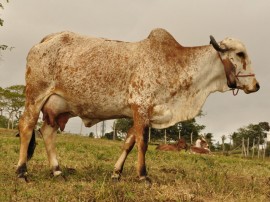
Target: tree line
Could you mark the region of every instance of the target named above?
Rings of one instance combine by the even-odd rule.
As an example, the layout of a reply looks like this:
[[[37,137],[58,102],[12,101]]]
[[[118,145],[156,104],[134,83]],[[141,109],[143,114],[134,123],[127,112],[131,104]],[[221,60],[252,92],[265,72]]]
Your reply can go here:
[[[242,127],[241,127],[231,134],[222,136],[222,140],[224,148],[226,151],[238,148],[240,146],[243,144],[243,140],[249,140],[247,143],[249,148],[252,148],[254,143],[258,145],[266,144],[267,142],[266,137],[267,139],[267,134],[270,130],[269,122],[260,122],[256,124],[250,124],[246,126]],[[224,145],[224,141],[229,139],[229,143],[225,143]],[[221,146],[218,142],[217,146],[221,148]]]
[[[250,124],[246,126],[241,127],[231,134],[224,135],[221,137],[222,143],[218,140],[217,143],[213,144],[214,139],[212,133],[204,133],[203,135],[209,144],[211,151],[217,150],[221,150],[226,151],[237,149],[241,150],[241,145],[243,144],[243,140],[247,140],[248,148],[252,148],[256,142],[256,145],[261,145],[265,144],[266,150],[270,155],[270,148],[266,141],[267,134],[270,130],[269,122],[260,122],[256,124]],[[191,144],[195,142],[197,138],[201,135],[206,126],[198,124],[196,121],[196,118],[186,121],[180,122],[168,128],[164,129],[156,129],[150,128],[151,132],[151,141],[157,141],[164,140],[166,135],[167,141],[173,140],[175,141],[179,139],[180,137],[185,139],[187,143]],[[128,118],[122,119],[117,119],[115,123],[115,130],[116,138],[123,139],[126,135],[129,129],[133,124],[133,120]],[[109,133],[105,134],[105,138],[113,139],[113,135],[114,131]],[[203,115],[201,112],[199,116]],[[229,139],[229,144],[224,141],[228,142]]]

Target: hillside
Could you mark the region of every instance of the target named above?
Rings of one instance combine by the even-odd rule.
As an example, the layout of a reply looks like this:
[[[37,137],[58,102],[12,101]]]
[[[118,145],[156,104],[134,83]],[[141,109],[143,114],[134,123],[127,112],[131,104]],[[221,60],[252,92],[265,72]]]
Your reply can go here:
[[[146,187],[144,183],[138,182],[136,175],[136,160],[137,156],[136,147],[131,153],[125,165],[124,172],[121,181],[117,183],[111,181],[111,174],[115,163],[120,154],[122,142],[69,135],[62,134],[57,136],[57,149],[61,168],[63,169],[64,177],[53,178],[50,174],[45,148],[42,139],[37,138],[37,147],[32,160],[28,162],[29,183],[16,178],[15,172],[19,154],[19,138],[14,137],[15,131],[11,131],[0,129],[0,201],[253,201],[270,201],[270,162],[268,158],[264,161],[260,160],[242,159],[241,158],[215,155],[210,156],[204,155],[194,155],[183,152],[164,152],[156,151],[154,146],[150,145],[146,156],[149,176],[153,183],[151,187]]]

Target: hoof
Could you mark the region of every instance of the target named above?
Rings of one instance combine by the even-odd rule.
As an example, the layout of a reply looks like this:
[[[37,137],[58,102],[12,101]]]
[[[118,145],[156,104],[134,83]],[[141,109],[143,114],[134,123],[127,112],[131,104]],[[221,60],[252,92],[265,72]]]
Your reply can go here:
[[[25,163],[23,164],[20,166],[19,165],[16,171],[17,177],[19,178],[23,178],[27,177],[28,173],[27,172],[27,168]]]
[[[53,171],[53,176],[56,177],[62,175],[62,171]]]
[[[62,175],[62,172],[59,166],[55,166],[54,168],[53,166],[52,173],[51,174],[55,177]]]
[[[25,178],[29,175],[28,174],[27,172],[22,172],[24,173],[17,173],[17,177],[20,178]]]
[[[23,164],[17,168],[16,175],[17,173],[17,177],[23,179],[27,182],[28,182],[27,176],[28,176],[26,164],[25,163]]]
[[[116,182],[120,181],[121,176],[120,173],[113,173],[111,177],[112,181],[115,182]]]
[[[59,167],[58,165],[57,169],[53,169],[51,173],[51,177],[54,179],[60,180],[59,179],[61,180],[62,178],[64,181],[68,181],[67,180],[66,176],[62,172]]]
[[[139,177],[139,181],[142,182],[144,182],[147,187],[151,187],[152,186],[152,182],[150,178],[146,176],[141,176],[143,177]]]

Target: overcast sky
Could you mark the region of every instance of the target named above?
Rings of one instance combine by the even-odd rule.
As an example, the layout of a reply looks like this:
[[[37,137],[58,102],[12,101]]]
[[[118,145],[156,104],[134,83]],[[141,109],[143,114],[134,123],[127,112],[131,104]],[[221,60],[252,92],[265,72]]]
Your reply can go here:
[[[247,95],[241,92],[235,98],[231,92],[211,94],[203,107],[204,117],[197,119],[199,123],[206,125],[205,132],[213,132],[215,140],[220,140],[220,135],[227,135],[248,124],[264,121],[270,121],[270,86],[269,82],[270,76],[269,54],[270,40],[270,0],[264,0],[175,0],[82,0],[78,1],[56,0],[31,0],[21,1],[11,0],[6,4],[4,0],[0,0],[6,9],[0,11],[0,16],[4,21],[4,26],[0,28],[0,43],[15,47],[12,51],[1,52],[2,56],[0,63],[0,86],[5,87],[17,84],[25,84],[24,77],[27,53],[33,45],[37,43],[47,34],[67,30],[93,36],[128,41],[138,41],[146,38],[152,29],[158,27],[167,29],[176,39],[179,43],[185,46],[195,46],[209,44],[209,34],[213,34],[218,42],[228,36],[240,39],[246,46],[256,74],[256,78],[260,82],[261,88],[257,93]],[[74,119],[67,124],[66,131],[80,132],[80,120]],[[83,134],[88,133],[96,128],[88,129],[83,127]],[[112,130],[109,122],[106,130]]]

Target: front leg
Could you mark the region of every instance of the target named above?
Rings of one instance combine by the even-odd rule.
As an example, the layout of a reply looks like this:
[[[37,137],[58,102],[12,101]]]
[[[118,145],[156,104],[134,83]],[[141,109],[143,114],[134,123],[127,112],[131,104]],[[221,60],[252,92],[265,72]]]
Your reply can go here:
[[[136,137],[136,141],[138,150],[138,159],[137,172],[140,180],[149,180],[148,176],[147,178],[147,173],[145,160],[145,156],[148,146],[148,135],[147,130],[149,128],[143,128],[145,129],[140,132],[141,133],[137,133]]]
[[[124,144],[123,151],[121,155],[117,161],[114,167],[114,171],[112,177],[112,179],[120,180],[119,179],[122,172],[125,161],[129,153],[132,149],[134,146],[135,142],[137,143],[138,153],[138,159],[137,172],[140,180],[144,180],[148,182],[150,182],[149,178],[147,178],[147,174],[145,160],[145,155],[147,150],[148,144],[148,132],[147,128],[149,121],[149,119],[139,113],[139,109],[136,105],[132,107],[134,113],[133,116],[134,123],[132,127],[132,128],[129,129],[127,137]],[[148,111],[147,113],[143,113],[148,115]]]
[[[137,173],[139,177],[140,180],[143,180],[150,184],[151,180],[147,177],[147,173],[145,160],[145,156],[148,146],[148,135],[147,131],[149,123],[149,114],[148,114],[150,110],[143,110],[141,109],[137,106],[133,106],[133,110],[134,114],[133,117],[134,123],[134,127],[133,125],[136,135],[136,142],[138,150],[138,158]]]

